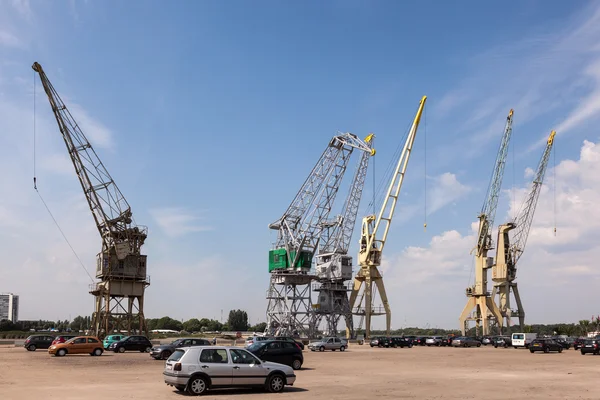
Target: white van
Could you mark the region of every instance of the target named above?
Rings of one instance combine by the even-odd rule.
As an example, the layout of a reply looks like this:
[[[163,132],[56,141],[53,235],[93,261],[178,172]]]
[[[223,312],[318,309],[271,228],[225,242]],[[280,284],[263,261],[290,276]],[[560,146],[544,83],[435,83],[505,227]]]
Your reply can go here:
[[[513,333],[512,336],[512,345],[515,349],[519,347],[523,347],[528,348],[531,342],[532,341],[537,338],[537,333]]]

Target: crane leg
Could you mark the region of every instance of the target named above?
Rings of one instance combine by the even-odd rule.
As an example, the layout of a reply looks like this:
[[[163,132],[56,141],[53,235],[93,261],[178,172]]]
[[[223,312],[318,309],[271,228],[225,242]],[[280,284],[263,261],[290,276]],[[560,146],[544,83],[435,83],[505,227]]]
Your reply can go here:
[[[372,283],[370,273],[365,280],[365,306],[364,310],[365,314],[365,340],[370,339],[371,321],[372,303]]]
[[[520,328],[520,330],[524,330],[524,325],[525,313],[522,304],[516,281],[512,284],[513,286],[513,291],[516,303],[517,303],[517,310]]]
[[[358,295],[359,292],[361,288],[363,281],[356,278],[355,277],[353,284],[353,288],[350,295],[349,301],[350,311],[353,312]],[[353,333],[353,328],[351,332],[351,327],[349,327],[347,322],[346,333],[346,337],[349,339]]]
[[[374,280],[378,290],[385,310],[386,316],[386,331],[387,331],[386,335],[390,336],[391,324],[391,311],[388,300],[383,280],[381,277]]]
[[[467,303],[464,308],[459,318],[459,322],[461,327],[462,336],[466,334],[466,325],[467,319],[472,310],[476,307],[475,297],[469,297]]]

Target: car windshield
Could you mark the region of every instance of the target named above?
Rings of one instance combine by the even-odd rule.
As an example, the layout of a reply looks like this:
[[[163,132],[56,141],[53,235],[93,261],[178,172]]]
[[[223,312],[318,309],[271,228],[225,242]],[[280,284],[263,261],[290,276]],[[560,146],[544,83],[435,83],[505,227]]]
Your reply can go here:
[[[267,343],[262,342],[264,343],[254,343],[248,347],[246,348],[250,351],[253,352],[259,350],[267,345],[265,344]]]

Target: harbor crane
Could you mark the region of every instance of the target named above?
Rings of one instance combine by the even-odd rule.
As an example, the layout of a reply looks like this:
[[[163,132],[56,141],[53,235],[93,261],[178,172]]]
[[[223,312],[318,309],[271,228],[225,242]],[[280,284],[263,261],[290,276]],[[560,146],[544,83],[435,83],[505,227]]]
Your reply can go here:
[[[386,331],[389,336],[391,325],[391,311],[388,301],[381,273],[378,268],[381,263],[382,254],[387,238],[395,209],[404,178],[414,142],[427,97],[423,95],[416,114],[394,172],[380,211],[377,217],[373,215],[365,216],[362,221],[361,235],[359,243],[359,252],[358,256],[360,267],[355,277],[349,300],[353,315],[364,316],[365,322],[365,339],[370,339],[371,323],[371,316],[386,314]],[[383,304],[384,312],[373,307],[373,284],[376,285]],[[364,290],[360,302],[356,305],[359,292],[364,284]],[[346,329],[346,336],[351,337],[350,329]]]
[[[357,149],[370,153],[371,147],[352,133],[339,133],[330,140],[325,150],[282,217],[270,224],[269,228],[279,232],[274,248],[269,251],[269,262],[270,284],[267,293],[267,324],[266,333],[272,335],[288,335],[312,338],[314,334],[314,322],[311,298],[311,283],[317,277],[311,272],[313,257],[318,248],[324,225],[328,218],[353,151]]]
[[[145,289],[149,286],[149,278],[146,274],[146,255],[141,255],[141,248],[147,237],[147,228],[135,224],[130,206],[84,134],[53,86],[39,63],[35,62],[32,67],[39,75],[77,175],[102,240],[102,251],[97,255],[96,276],[99,281],[90,286],[90,292],[95,298],[95,310],[92,316],[92,330],[96,336],[101,338],[113,332],[148,333],[143,311]]]
[[[517,316],[520,328],[522,331],[524,327],[525,312],[523,308],[516,280],[517,263],[524,251],[532,223],[550,155],[553,147],[555,131],[552,131],[549,136],[543,153],[538,165],[529,194],[524,200],[514,220],[499,226],[497,243],[496,262],[492,270],[492,279],[495,283],[492,292],[492,297],[498,306],[506,327],[511,327],[513,318]],[[511,292],[514,297],[517,306],[516,310],[511,310]]]
[[[318,253],[315,257],[316,263],[317,284],[313,289],[317,294],[317,302],[313,304],[315,322],[314,327],[318,328],[324,318],[326,326],[325,334],[331,336],[337,336],[337,329],[340,319],[344,318],[347,328],[353,333],[352,311],[350,307],[348,296],[349,289],[345,282],[352,279],[352,257],[348,256],[348,252],[364,187],[370,158],[375,155],[375,151],[372,147],[373,134],[369,134],[364,140],[371,148],[371,152],[363,151],[359,159],[357,168],[341,213],[332,221],[325,221]]]
[[[493,258],[486,255],[493,247],[491,235],[504,173],[506,157],[512,132],[513,110],[511,109],[508,114],[495,165],[488,189],[486,199],[478,217],[479,221],[478,235],[476,247],[471,252],[475,251],[475,284],[466,289],[467,303],[459,318],[462,334],[466,333],[468,321],[476,321],[476,335],[480,335],[480,327],[483,322],[483,335],[489,335],[490,315],[499,325],[502,329],[502,317],[500,311],[487,290],[488,274],[487,270],[493,266]]]

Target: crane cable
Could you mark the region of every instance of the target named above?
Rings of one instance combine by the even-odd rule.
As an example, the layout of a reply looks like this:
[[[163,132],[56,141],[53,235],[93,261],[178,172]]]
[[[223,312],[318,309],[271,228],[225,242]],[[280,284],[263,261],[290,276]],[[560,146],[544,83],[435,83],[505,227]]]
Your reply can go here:
[[[425,109],[424,112],[424,151],[424,193],[425,191],[424,200],[424,232],[426,232],[427,226],[427,109]]]
[[[554,148],[552,149],[553,153],[553,187],[553,205],[554,211],[553,209],[554,225],[554,236],[556,236],[557,228],[557,221],[556,214],[557,216],[556,207],[556,175],[557,171],[556,166],[556,147],[555,138],[553,138],[553,143]]]
[[[94,280],[85,266],[81,259],[76,252],[49,208],[47,204],[43,198],[37,187],[36,166],[36,87],[35,70],[33,73],[34,83],[33,104],[34,102],[33,123],[33,177],[34,189],[60,232],[66,242],[84,270],[90,279],[93,284]]]

